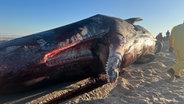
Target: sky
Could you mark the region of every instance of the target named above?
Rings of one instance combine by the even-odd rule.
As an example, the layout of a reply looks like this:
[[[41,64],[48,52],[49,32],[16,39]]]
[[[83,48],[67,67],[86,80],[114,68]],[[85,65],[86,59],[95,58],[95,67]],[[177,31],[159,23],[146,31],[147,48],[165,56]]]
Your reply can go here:
[[[171,31],[172,27],[184,22],[184,0],[0,0],[0,36],[6,36],[19,37],[28,35],[36,33],[54,28],[62,26],[87,18],[96,14],[101,14],[120,18],[125,19],[135,17],[140,17],[144,20],[135,24],[141,25],[150,31],[155,37],[158,33],[162,32],[164,36],[167,30]]]

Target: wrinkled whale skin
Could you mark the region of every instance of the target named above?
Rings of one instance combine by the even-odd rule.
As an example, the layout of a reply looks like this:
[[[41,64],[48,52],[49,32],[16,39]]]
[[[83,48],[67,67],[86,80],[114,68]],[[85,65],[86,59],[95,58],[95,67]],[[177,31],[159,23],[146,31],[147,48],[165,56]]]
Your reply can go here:
[[[91,76],[94,77],[102,73],[106,73],[108,82],[115,82],[118,76],[118,72],[121,68],[126,67],[142,57],[146,55],[154,55],[156,50],[155,46],[156,44],[156,40],[147,30],[142,27],[138,25],[134,25],[133,23],[140,20],[139,18],[132,18],[125,20],[119,18],[102,15],[99,14],[83,20],[67,25],[46,31],[11,40],[0,44],[0,93],[11,89],[12,91],[16,90],[20,90],[27,87],[38,84],[43,83],[63,82],[68,81],[74,80]]]

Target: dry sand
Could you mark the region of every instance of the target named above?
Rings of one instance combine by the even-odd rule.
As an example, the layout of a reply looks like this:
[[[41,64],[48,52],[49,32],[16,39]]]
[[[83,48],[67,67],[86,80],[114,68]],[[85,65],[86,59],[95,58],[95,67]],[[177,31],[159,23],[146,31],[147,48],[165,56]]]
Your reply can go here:
[[[126,68],[125,69],[125,73],[120,76],[117,86],[115,87],[111,84],[107,84],[90,92],[84,94],[70,100],[71,101],[63,102],[71,104],[69,103],[96,104],[184,104],[184,76],[181,77],[181,79],[178,79],[173,82],[169,81],[168,77],[165,73],[169,67],[170,68],[175,62],[175,57],[174,53],[171,53],[167,52],[168,46],[165,41],[163,51],[156,55],[156,59],[152,62],[140,65],[132,65]]]
[[[64,102],[62,103],[73,104],[77,103],[86,104],[184,104],[184,75],[179,79],[178,79],[174,82],[169,81],[167,76],[165,73],[169,67],[170,68],[175,62],[175,57],[174,53],[171,53],[167,52],[168,46],[165,42],[163,50],[158,54],[156,56],[155,60],[149,63],[136,65],[132,65],[126,68],[124,73],[120,75],[119,79],[118,80],[117,86],[114,84],[106,84],[100,87],[89,92],[85,93],[81,95]],[[26,96],[21,99],[21,98],[14,102],[15,103],[19,104],[18,100],[26,99]],[[23,100],[25,101],[30,102],[30,100]],[[39,98],[41,96],[34,98],[35,99]],[[58,90],[54,90],[52,91],[56,91]]]

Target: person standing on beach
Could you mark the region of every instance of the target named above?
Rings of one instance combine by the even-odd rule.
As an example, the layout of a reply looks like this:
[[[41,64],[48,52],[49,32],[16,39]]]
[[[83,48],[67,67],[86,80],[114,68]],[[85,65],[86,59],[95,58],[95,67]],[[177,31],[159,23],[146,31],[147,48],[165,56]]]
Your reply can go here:
[[[161,42],[163,41],[163,38],[162,33],[159,33],[156,37],[157,40]]]
[[[184,48],[183,44],[184,40],[184,23],[179,25],[178,25],[173,28],[171,32],[171,35],[169,40],[169,44],[170,50],[173,50],[175,52],[176,56],[176,64],[171,67],[167,72],[167,75],[169,75],[172,81],[176,79],[176,78],[180,78],[180,75],[181,69],[184,69]]]
[[[169,29],[166,33],[166,41],[169,40],[170,36],[170,34]]]

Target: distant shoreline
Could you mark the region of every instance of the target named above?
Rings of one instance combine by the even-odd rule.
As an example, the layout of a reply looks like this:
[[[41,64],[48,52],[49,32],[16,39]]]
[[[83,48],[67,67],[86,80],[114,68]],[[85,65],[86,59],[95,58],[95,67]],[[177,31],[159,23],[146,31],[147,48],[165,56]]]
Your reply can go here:
[[[13,39],[14,38],[0,38],[0,41],[5,41]]]

